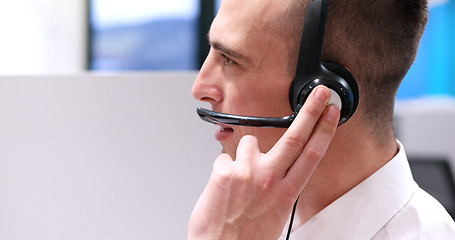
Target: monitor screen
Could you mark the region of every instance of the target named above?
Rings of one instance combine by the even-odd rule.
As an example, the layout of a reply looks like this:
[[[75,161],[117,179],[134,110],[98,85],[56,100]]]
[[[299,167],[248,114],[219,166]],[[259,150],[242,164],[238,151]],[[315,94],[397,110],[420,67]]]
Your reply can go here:
[[[448,161],[443,158],[434,158],[414,157],[410,157],[409,160],[412,172],[415,180],[419,185],[423,189],[437,199],[447,210],[454,219],[455,217],[455,187],[453,175]]]

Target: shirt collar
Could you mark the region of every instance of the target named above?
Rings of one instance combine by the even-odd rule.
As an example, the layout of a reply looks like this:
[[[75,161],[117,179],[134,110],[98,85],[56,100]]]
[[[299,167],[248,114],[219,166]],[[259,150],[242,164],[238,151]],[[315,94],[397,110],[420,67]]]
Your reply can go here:
[[[347,239],[351,240],[370,239],[407,203],[413,194],[415,183],[413,179],[403,146],[398,141],[399,147],[399,151],[397,155],[384,166],[365,180],[321,211],[300,227],[292,231],[291,238],[298,239]]]

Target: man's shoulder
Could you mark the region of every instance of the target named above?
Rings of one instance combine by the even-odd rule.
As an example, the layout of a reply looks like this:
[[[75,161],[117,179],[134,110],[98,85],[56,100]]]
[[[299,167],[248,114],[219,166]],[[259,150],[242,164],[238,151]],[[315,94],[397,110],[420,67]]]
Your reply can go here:
[[[384,226],[383,230],[386,232],[390,239],[455,239],[455,222],[442,205],[437,200],[420,188],[417,188],[415,192],[407,204]]]

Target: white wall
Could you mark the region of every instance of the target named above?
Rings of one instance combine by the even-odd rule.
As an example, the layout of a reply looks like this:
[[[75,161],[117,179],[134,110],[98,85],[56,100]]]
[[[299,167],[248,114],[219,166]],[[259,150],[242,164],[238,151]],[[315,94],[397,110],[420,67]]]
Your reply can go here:
[[[87,0],[15,0],[13,1],[1,1],[0,4],[0,74],[30,74],[79,72],[85,68],[87,19],[86,20],[87,5]]]
[[[196,113],[196,107],[200,105],[191,95],[191,86],[196,73],[144,73],[138,74],[18,77],[0,77],[0,240],[65,240],[186,239],[187,221],[193,207],[208,179],[212,164],[221,148],[213,137],[215,127],[200,120]]]
[[[455,99],[451,98],[425,98],[423,99],[418,99],[402,101],[398,101],[395,112],[396,118],[396,123],[398,136],[405,148],[408,155],[412,156],[433,157],[441,157],[449,160],[452,168],[452,171],[455,175]]]

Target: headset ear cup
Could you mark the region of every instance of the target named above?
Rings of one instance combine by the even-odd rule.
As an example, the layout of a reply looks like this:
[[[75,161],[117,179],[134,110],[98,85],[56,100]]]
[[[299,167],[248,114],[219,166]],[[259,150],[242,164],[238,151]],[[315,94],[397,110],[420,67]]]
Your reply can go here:
[[[331,62],[326,61],[322,61],[323,66],[330,71],[344,79],[348,84],[352,91],[354,98],[354,110],[357,108],[359,100],[359,91],[357,83],[354,77],[350,71],[345,67],[339,64]]]

